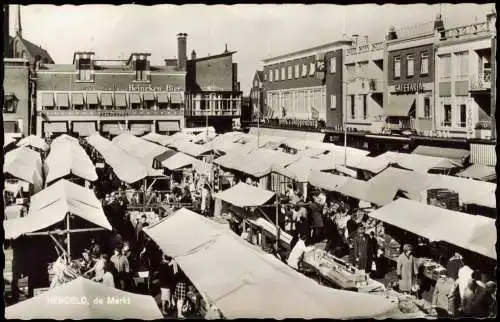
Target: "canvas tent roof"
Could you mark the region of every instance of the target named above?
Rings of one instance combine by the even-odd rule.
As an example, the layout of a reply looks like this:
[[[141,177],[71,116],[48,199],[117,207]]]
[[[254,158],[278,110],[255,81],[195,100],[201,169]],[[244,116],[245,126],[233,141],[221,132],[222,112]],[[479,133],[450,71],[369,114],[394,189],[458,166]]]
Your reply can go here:
[[[460,165],[453,161],[444,158],[428,156],[416,154],[397,153],[395,152],[389,151],[385,153],[376,157],[377,159],[381,159],[386,161],[390,163],[395,163],[404,168],[412,170],[423,173],[427,173],[430,169],[451,169],[459,167]]]
[[[161,162],[161,165],[166,168],[172,171],[172,170],[176,170],[187,166],[191,166],[197,159],[193,157],[181,152],[177,152],[177,153],[173,155],[165,160]]]
[[[334,169],[335,165],[328,161],[329,160],[314,158],[302,158],[284,167],[276,168],[273,171],[294,180],[298,182],[307,182],[311,171],[314,170],[320,170],[318,171]]]
[[[30,136],[24,138],[20,140],[17,144],[17,146],[31,146],[39,149],[43,151],[47,151],[49,149],[49,145],[43,139],[39,137],[34,135],[30,135]]]
[[[41,190],[43,187],[42,162],[39,153],[25,147],[19,147],[5,154],[4,165],[3,172],[30,183],[33,184],[35,193]]]
[[[495,220],[486,217],[467,214],[429,205],[416,201],[401,198],[396,200],[385,206],[370,213],[369,216],[406,230],[433,241],[443,241],[480,254],[491,258],[496,259],[496,252],[495,247],[497,234],[495,224]]]
[[[151,167],[153,163],[154,158],[168,150],[168,149],[162,146],[137,137],[129,134],[122,134],[116,137],[111,141],[130,155],[138,159],[143,165],[147,167]]]
[[[396,311],[396,305],[381,297],[365,294],[336,290],[319,285],[286,265],[256,249],[228,230],[218,226],[209,220],[186,209],[181,209],[154,226],[143,229],[160,247],[166,253],[173,257],[196,287],[201,292],[220,309],[225,318],[273,318],[280,319],[289,317],[302,318],[348,318],[379,317]],[[212,274],[205,274],[208,270]]]
[[[471,178],[486,181],[496,180],[496,174],[495,167],[486,165],[478,164],[472,164],[467,168],[457,174],[457,176],[467,178]]]
[[[93,190],[82,187],[66,180],[62,179],[38,193],[32,196],[29,211],[27,216],[13,220],[4,221],[5,235],[6,239],[14,239],[24,234],[37,231],[46,228],[63,220],[68,212],[106,229],[111,230],[112,228],[105,215],[101,203],[94,194]]]
[[[439,157],[448,159],[457,163],[461,165],[465,162],[466,158],[470,156],[470,151],[465,149],[448,148],[419,145],[411,154],[416,154],[428,156]]]
[[[177,146],[177,150],[184,153],[194,157],[197,157],[212,150],[213,150],[210,144],[210,143],[202,145],[187,141],[188,142],[183,142],[179,145]]]
[[[259,206],[264,204],[270,200],[274,196],[274,192],[240,182],[232,187],[228,189],[215,194],[213,197],[220,199],[233,205],[239,207]]]
[[[16,139],[11,136],[5,134],[7,133],[4,133],[4,134],[4,144],[3,146],[4,148],[11,144],[15,143],[16,141]]]
[[[118,289],[109,287],[82,277],[81,277],[57,287],[51,289],[39,295],[5,308],[5,315],[6,319],[52,319],[60,320],[71,319],[77,320],[84,319],[132,319],[149,320],[162,319],[163,317],[160,310],[153,297],[126,292]],[[84,298],[88,301],[88,305],[64,303],[63,305],[52,304],[51,299],[64,299],[70,297],[80,299]],[[108,299],[114,299],[118,300],[126,298],[127,301],[112,303],[107,302]],[[95,304],[94,299],[100,298],[104,300],[104,304]]]
[[[345,184],[348,179],[346,176],[336,175],[319,171],[312,170],[310,173],[308,180],[309,184],[316,187],[330,191],[339,191],[339,187]]]
[[[95,181],[98,179],[95,167],[83,148],[82,148],[77,140],[76,144],[74,141],[61,139],[52,143],[50,152],[45,161],[46,179],[46,183],[52,182],[67,175],[72,174],[89,181]]]
[[[155,143],[159,144],[163,146],[167,144],[170,140],[168,136],[159,134],[157,133],[150,132],[140,138]]]

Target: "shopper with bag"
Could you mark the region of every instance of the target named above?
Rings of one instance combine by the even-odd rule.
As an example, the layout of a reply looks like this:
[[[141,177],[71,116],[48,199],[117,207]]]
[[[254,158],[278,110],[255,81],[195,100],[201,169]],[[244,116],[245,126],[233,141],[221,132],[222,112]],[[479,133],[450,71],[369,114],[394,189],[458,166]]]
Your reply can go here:
[[[416,279],[418,272],[418,268],[416,260],[413,256],[412,252],[413,252],[411,245],[405,244],[403,248],[403,253],[398,257],[397,264],[397,272],[399,283],[399,290],[404,293],[410,293],[417,283],[417,279]]]

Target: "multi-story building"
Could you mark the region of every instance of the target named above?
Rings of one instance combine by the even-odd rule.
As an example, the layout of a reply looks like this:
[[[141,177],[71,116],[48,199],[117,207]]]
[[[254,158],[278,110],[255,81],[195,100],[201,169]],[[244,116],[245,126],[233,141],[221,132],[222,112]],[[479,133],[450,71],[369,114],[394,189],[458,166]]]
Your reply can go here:
[[[344,65],[345,69],[345,73],[344,82],[346,87],[344,104],[346,127],[354,129],[358,131],[372,131],[380,128],[382,123],[384,110],[383,109],[384,75],[384,41],[376,42],[369,42],[367,37],[365,36],[363,41],[359,41],[357,35],[353,35],[353,45],[345,51]]]
[[[440,15],[438,15],[435,21],[404,28],[397,31],[392,27],[386,38],[387,66],[385,73],[387,86],[384,95],[384,113],[388,127],[392,130],[410,130],[422,133],[432,130],[433,104],[435,91],[434,64],[434,45],[437,33],[441,33],[444,28]]]
[[[449,131],[453,137],[464,137],[491,138],[492,117],[494,113],[494,102],[492,105],[492,74],[494,69],[492,65],[495,58],[493,54],[492,41],[495,25],[492,21],[493,16],[490,14],[487,21],[445,30],[438,41],[436,55],[436,80],[438,84],[436,91],[436,109],[435,126],[436,130]]]
[[[280,124],[291,125],[298,125],[309,124],[317,129],[317,124],[321,124],[331,127],[337,126],[343,122],[342,104],[343,92],[342,84],[343,74],[343,51],[351,45],[351,39],[338,41],[270,58],[264,60],[264,77],[265,111],[271,119],[277,119]]]
[[[260,113],[262,115],[264,111],[264,92],[263,88],[264,78],[264,71],[256,71],[252,82],[252,86],[250,91],[250,95],[251,107],[252,115]]]
[[[4,71],[3,96],[4,100],[3,105],[3,123],[4,133],[18,133],[20,137],[23,135],[27,136],[31,133],[30,129],[31,121],[31,99],[30,66],[28,61],[24,59],[10,58],[4,58]]]
[[[98,60],[93,52],[78,51],[74,55],[72,64],[41,64],[37,70],[36,133],[42,136],[50,132],[77,132],[84,137],[98,131],[114,135],[124,130],[129,130],[140,133],[152,131],[162,133],[171,133],[180,130],[184,125],[184,96],[186,72],[185,62],[180,54],[177,61],[166,60],[164,66],[150,66],[150,53],[132,53],[127,60]],[[185,34],[178,34],[178,42],[180,49],[185,48],[182,44],[185,40]]]
[[[237,76],[237,63],[233,63],[233,56],[236,52],[227,50],[227,44],[225,51],[220,54],[198,58],[194,49],[191,54],[191,59],[187,61],[186,92],[186,123],[187,127],[213,126],[217,132],[223,132],[231,130],[234,123],[239,123],[241,114],[241,100],[242,94]]]

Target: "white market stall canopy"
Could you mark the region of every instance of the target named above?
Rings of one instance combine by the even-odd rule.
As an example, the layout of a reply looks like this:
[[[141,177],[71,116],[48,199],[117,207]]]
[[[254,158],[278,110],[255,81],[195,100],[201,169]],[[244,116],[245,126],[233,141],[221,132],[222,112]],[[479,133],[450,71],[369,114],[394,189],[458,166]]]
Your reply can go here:
[[[408,169],[423,173],[427,173],[430,169],[445,170],[453,169],[461,166],[459,164],[449,159],[438,157],[428,156],[416,154],[397,153],[396,152],[389,151],[376,157],[378,159],[386,161],[389,163],[397,164],[402,167]]]
[[[463,165],[465,161],[470,155],[470,151],[465,149],[448,148],[420,145],[411,153],[420,155],[437,157],[444,158],[448,159],[458,164]]]
[[[384,298],[372,295],[337,290],[322,286],[289,267],[275,258],[256,249],[226,228],[221,227],[204,217],[186,209],[181,209],[154,226],[143,229],[159,246],[163,252],[173,257],[187,276],[208,301],[214,303],[220,310],[225,318],[273,318],[277,319],[290,318],[360,318],[389,316],[398,312],[397,306]]]
[[[46,179],[47,184],[53,181],[71,174],[92,182],[98,179],[95,167],[83,148],[82,148],[77,140],[75,141],[65,138],[58,139],[57,139],[52,142],[50,152],[45,161]]]
[[[320,171],[327,170],[331,170],[335,168],[335,164],[332,163],[328,160],[308,157],[304,157],[284,167],[274,168],[273,171],[279,174],[287,177],[295,181],[300,182],[307,182],[310,175],[311,171],[315,170]]]
[[[45,142],[45,140],[39,137],[34,135],[30,135],[30,136],[24,138],[20,140],[17,144],[17,146],[29,146],[37,148],[43,151],[47,151],[49,149],[49,145]]]
[[[190,141],[183,141],[176,145],[175,144],[175,148],[180,152],[182,152],[189,155],[193,157],[197,157],[209,152],[213,150],[210,143],[204,144],[203,145],[194,143]]]
[[[170,140],[168,136],[152,132],[150,132],[145,135],[141,137],[142,139],[165,146],[166,144],[170,142]]]
[[[177,170],[182,168],[185,167],[193,165],[193,164],[198,160],[193,157],[181,152],[177,152],[161,162],[161,165],[165,168],[171,171]]]
[[[497,234],[494,219],[476,215],[471,215],[463,213],[429,205],[416,201],[400,198],[381,208],[370,213],[369,216],[426,238],[432,241],[443,241],[477,253],[491,258],[496,260],[497,256],[495,247]]]
[[[228,189],[215,194],[213,197],[224,201],[238,207],[242,207],[259,206],[264,204],[270,200],[275,194],[274,192],[240,182],[239,183]]]
[[[15,143],[16,141],[16,139],[15,138],[11,136],[6,133],[4,133],[4,142],[3,147],[5,148],[11,144]]]
[[[337,175],[332,174],[314,170],[310,172],[308,180],[309,184],[315,187],[323,189],[329,191],[338,191],[340,186],[344,185],[349,178],[345,176]]]
[[[5,315],[6,319],[54,319],[59,320],[72,319],[76,320],[87,319],[131,319],[150,320],[163,319],[161,312],[153,297],[144,295],[140,295],[123,291],[103,285],[103,284],[91,281],[82,277],[78,278],[62,285],[51,289],[39,295],[16,304],[5,308]],[[79,301],[85,299],[88,304],[84,303],[55,303],[52,301],[64,300],[69,298],[73,298]],[[94,300],[100,300],[104,301],[101,303],[94,303]]]
[[[192,139],[196,136],[188,133],[178,132],[166,138],[169,140],[165,139],[165,144],[166,146],[170,146],[179,140],[187,140]]]
[[[115,137],[112,142],[132,156],[136,157],[137,159],[147,167],[151,167],[153,163],[154,158],[160,155],[168,150],[166,147],[156,144],[129,134],[122,134]]]
[[[106,229],[111,230],[112,228],[105,215],[101,203],[97,198],[92,190],[80,186],[66,180],[62,179],[31,197],[30,207],[27,216],[13,220],[4,221],[5,239],[14,239],[24,234],[38,231],[45,228],[62,221],[68,213],[75,215]]]
[[[206,132],[208,131],[210,133],[215,134],[215,128],[211,126],[207,127],[199,127],[183,128],[181,131],[181,133],[185,134],[196,135],[202,132]]]
[[[131,184],[150,176],[163,176],[163,170],[157,170],[147,167],[142,164],[135,158],[119,147],[98,134],[86,138],[87,142],[95,148],[103,157],[106,163],[112,167],[115,174],[122,181]]]
[[[25,147],[19,147],[5,154],[3,172],[25,181],[33,185],[35,194],[43,188],[42,161],[39,153]]]
[[[457,174],[457,176],[465,178],[470,178],[485,181],[491,181],[496,179],[496,172],[495,167],[481,164],[473,164],[469,166],[469,167],[462,171]]]

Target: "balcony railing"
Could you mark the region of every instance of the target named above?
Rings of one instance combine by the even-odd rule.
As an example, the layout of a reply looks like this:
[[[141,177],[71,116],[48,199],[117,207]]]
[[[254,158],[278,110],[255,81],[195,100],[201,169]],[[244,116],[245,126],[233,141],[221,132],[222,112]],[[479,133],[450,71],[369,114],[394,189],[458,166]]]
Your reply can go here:
[[[241,114],[241,110],[239,109],[232,109],[230,110],[195,110],[187,111],[186,115],[195,116],[240,116]]]
[[[52,110],[45,109],[41,112],[47,116],[83,116],[114,117],[137,116],[145,115],[150,116],[168,115],[173,116],[180,116],[184,115],[183,109],[116,109],[81,109],[83,110],[70,109],[64,110],[60,109]]]
[[[383,42],[378,42],[374,43],[361,45],[357,47],[348,48],[346,52],[347,55],[354,55],[367,52],[372,51],[382,50],[384,47],[384,42],[382,41]]]
[[[261,118],[259,121],[261,125],[275,127],[284,128],[307,129],[320,129],[325,127],[324,121],[318,120],[295,119],[273,118]],[[253,118],[251,122],[257,122],[257,118]]]
[[[470,25],[462,26],[446,30],[444,35],[446,39],[462,37],[463,36],[470,35],[474,35],[482,33],[486,33],[490,31],[489,26],[487,22],[480,22],[482,23],[478,23]]]
[[[491,89],[491,70],[490,70],[485,71],[485,72],[474,75],[471,76],[469,80],[469,90],[473,91],[476,90],[486,90]]]

